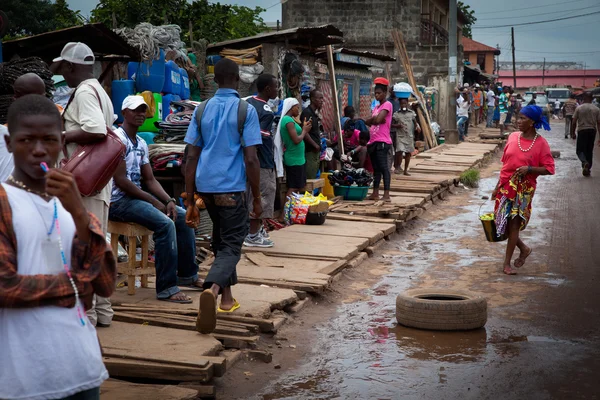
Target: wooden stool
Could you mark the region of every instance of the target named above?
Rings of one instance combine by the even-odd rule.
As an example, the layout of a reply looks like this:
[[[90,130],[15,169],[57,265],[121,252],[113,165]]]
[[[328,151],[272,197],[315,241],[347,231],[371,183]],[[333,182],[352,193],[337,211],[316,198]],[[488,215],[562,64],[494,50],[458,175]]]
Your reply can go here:
[[[141,276],[141,286],[145,288],[148,287],[148,274],[155,274],[155,262],[148,262],[149,246],[148,237],[154,233],[140,225],[133,223],[125,223],[110,221],[108,223],[108,231],[111,235],[111,244],[114,255],[118,260],[118,244],[119,234],[128,237],[128,262],[117,262],[117,272],[124,275],[118,279],[117,284],[122,283],[126,278],[128,286],[128,295],[135,295],[135,276]],[[141,235],[141,246],[142,252],[141,261],[136,260],[137,237]]]

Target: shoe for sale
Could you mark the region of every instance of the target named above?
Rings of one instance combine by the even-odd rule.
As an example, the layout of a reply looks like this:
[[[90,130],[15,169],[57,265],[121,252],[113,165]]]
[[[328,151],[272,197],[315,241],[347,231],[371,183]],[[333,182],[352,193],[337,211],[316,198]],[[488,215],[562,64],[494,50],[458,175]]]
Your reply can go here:
[[[257,234],[253,236],[248,235],[245,240],[244,242],[244,246],[248,247],[252,247],[269,248],[274,246],[274,242],[269,239],[264,238],[259,234]]]
[[[589,177],[590,175],[590,168],[589,163],[585,163],[583,167],[583,171],[582,172],[583,176]]]

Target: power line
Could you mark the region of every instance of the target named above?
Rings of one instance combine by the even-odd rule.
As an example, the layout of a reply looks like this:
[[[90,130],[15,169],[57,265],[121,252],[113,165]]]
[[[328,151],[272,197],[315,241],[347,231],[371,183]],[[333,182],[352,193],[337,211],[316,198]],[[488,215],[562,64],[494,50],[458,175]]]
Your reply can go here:
[[[488,29],[501,28],[518,26],[531,25],[539,24],[558,21],[577,18],[582,17],[598,14],[600,14],[600,11],[590,13],[586,14],[582,14],[560,18],[553,19],[540,21],[534,21],[522,23],[514,24],[503,25],[489,26],[472,26],[472,29]]]
[[[523,10],[532,9],[537,9],[541,6],[534,6],[530,7],[520,8],[508,10],[502,10],[485,12],[477,13],[480,15],[493,14],[497,14],[506,12],[510,12]],[[557,5],[564,5],[572,3],[584,1],[585,0],[573,0],[573,1],[553,3],[551,4],[545,4],[544,7],[547,7]]]
[[[582,51],[562,52],[539,51],[526,50],[520,49],[515,49],[515,51],[532,53],[545,54],[591,54],[600,53],[600,50]],[[512,50],[509,48],[500,48],[503,50]]]
[[[591,8],[600,6],[600,4],[598,5],[593,6],[589,6],[582,8],[576,9],[565,11],[567,10],[560,10],[551,12],[543,13],[536,13],[535,16],[550,15],[562,14],[563,16],[566,12],[568,13],[586,10],[588,10]],[[525,18],[529,18],[532,16],[528,15],[524,15],[526,16],[516,16],[500,17],[503,18],[518,19]],[[477,22],[481,21],[490,20],[498,20],[498,18],[485,18],[483,19],[477,19]]]

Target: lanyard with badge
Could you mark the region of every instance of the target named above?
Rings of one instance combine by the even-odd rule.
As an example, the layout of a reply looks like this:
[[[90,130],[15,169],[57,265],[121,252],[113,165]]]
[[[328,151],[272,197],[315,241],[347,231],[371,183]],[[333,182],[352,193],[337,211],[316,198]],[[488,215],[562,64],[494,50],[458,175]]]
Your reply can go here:
[[[50,227],[47,226],[43,216],[37,205],[32,198],[30,198],[41,218],[47,231],[46,240],[42,240],[41,247],[43,256],[50,274],[57,274],[63,271],[67,274],[75,295],[75,303],[78,316],[82,325],[85,326],[85,322],[79,300],[79,295],[77,287],[72,277],[70,269],[67,261],[62,242],[61,237],[60,225],[58,215],[57,198],[52,199],[53,205],[53,218]],[[42,163],[41,166],[45,173],[48,171],[47,163]],[[56,229],[56,234],[53,239],[53,233]]]

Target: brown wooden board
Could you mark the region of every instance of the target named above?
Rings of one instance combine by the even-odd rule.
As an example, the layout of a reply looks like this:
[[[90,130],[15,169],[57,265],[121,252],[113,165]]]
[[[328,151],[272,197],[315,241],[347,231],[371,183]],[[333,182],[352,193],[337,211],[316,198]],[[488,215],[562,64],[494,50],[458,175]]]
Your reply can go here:
[[[137,400],[141,399],[148,400],[189,400],[196,399],[198,394],[198,390],[191,389],[175,385],[161,385],[139,384],[113,379],[108,379],[100,386],[100,400]]]
[[[141,378],[161,380],[182,381],[190,381],[206,383],[211,381],[213,377],[213,365],[209,363],[206,367],[202,368],[189,367],[164,363],[152,362],[119,358],[107,357],[103,357],[104,364],[110,375],[110,376],[126,378]]]
[[[395,218],[384,218],[372,217],[357,215],[350,215],[342,213],[329,213],[327,218],[330,220],[358,221],[362,222],[366,222],[387,224],[391,224],[396,223]]]
[[[368,238],[371,245],[380,240],[384,237],[395,231],[395,224],[390,224],[386,225],[377,223],[344,221],[336,220],[327,220],[324,224],[319,226],[301,225],[293,225],[285,229],[295,232],[313,233],[317,231],[321,234],[336,236],[353,237]]]
[[[261,252],[281,256],[293,256],[303,258],[314,258],[324,260],[349,259],[355,256],[360,251],[369,245],[368,239],[343,237],[335,236],[327,237],[318,233],[311,234],[285,231],[286,229],[270,232],[271,239],[275,242],[275,246],[270,248],[243,248],[244,252]]]

